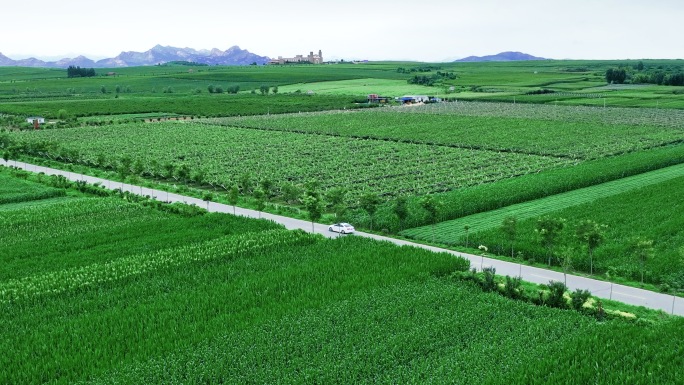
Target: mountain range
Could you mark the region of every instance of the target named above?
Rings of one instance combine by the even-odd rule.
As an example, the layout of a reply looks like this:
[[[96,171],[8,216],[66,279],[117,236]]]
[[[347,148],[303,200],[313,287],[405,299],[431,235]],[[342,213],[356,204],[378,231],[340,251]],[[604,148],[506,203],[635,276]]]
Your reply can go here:
[[[547,60],[549,59],[534,56],[520,52],[516,52],[509,51],[505,52],[502,52],[495,55],[481,56],[471,56],[457,60],[455,62],[481,62],[504,61],[520,61],[543,60]]]
[[[56,61],[45,61],[34,58],[15,60],[9,58],[0,53],[0,66],[42,67],[51,68],[66,68],[70,66],[77,66],[87,68],[111,68],[137,66],[147,66],[167,63],[173,61],[185,61],[211,65],[248,65],[253,63],[264,64],[270,61],[268,57],[260,56],[234,46],[224,51],[215,48],[211,50],[197,50],[190,48],[183,48],[157,45],[146,52],[136,52],[132,51],[122,52],[116,57],[94,61],[84,56],[79,56],[75,58],[67,58]]]

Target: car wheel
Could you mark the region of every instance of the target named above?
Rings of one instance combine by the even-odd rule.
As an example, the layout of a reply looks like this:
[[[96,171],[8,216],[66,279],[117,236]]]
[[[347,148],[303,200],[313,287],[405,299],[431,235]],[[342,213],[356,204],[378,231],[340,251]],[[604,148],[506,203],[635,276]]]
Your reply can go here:
[[[342,229],[341,234],[346,234],[345,230],[343,230]]]
[[[328,230],[330,232],[334,231],[333,230],[332,227],[329,227]]]

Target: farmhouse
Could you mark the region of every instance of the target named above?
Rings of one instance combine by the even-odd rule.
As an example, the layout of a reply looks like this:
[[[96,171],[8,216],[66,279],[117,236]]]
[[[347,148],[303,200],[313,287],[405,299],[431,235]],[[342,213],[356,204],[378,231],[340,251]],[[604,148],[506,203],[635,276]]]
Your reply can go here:
[[[29,117],[26,119],[27,123],[35,124],[36,122],[40,124],[44,124],[45,121],[43,117],[39,117],[35,116],[37,117]]]
[[[293,58],[284,58],[281,56],[277,57],[279,58],[270,60],[268,64],[280,64],[280,65],[288,63],[305,63],[307,62],[313,64],[319,64],[323,63],[323,58],[321,49],[316,55],[312,50],[308,56],[301,55],[297,55]]]
[[[389,97],[379,96],[381,95],[375,94],[368,94],[367,99],[369,104],[382,104],[387,103],[390,99]]]

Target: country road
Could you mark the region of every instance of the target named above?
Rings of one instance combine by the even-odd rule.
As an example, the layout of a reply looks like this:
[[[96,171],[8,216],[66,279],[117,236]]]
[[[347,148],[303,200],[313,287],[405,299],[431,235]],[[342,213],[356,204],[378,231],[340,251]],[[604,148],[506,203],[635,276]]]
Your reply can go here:
[[[171,193],[75,173],[11,160],[7,162],[0,158],[0,166],[12,166],[33,172],[51,175],[61,175],[72,181],[81,180],[91,184],[98,183],[109,189],[118,189],[168,202],[183,202],[205,208],[212,212],[221,212],[255,218],[267,219],[282,224],[288,229],[301,229],[311,233],[312,229],[311,222],[256,211],[213,202],[206,202],[196,198]],[[596,297],[615,300],[628,304],[660,310],[684,317],[684,298],[677,297],[636,288],[568,274],[567,285],[570,290],[581,289],[588,290]],[[536,283],[547,283],[552,280],[564,282],[564,275],[558,272],[449,250],[357,231],[354,236],[362,236],[403,246],[412,246],[438,252],[445,252],[468,259],[473,267],[479,270],[485,267],[495,267],[497,275],[521,276],[524,281]],[[312,226],[314,232],[333,238],[341,235],[328,232],[328,224],[316,224]]]

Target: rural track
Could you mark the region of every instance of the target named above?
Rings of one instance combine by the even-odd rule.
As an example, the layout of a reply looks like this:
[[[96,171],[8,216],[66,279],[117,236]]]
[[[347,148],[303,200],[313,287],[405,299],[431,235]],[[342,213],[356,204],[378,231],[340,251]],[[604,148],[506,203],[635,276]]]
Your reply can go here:
[[[488,267],[495,267],[497,275],[521,276],[524,281],[545,284],[552,280],[566,282],[570,290],[581,289],[590,291],[592,295],[599,298],[615,300],[626,304],[659,310],[684,317],[684,298],[682,298],[632,287],[569,274],[565,278],[563,273],[494,259],[476,255],[464,253],[363,232],[356,232],[355,235],[392,243],[401,246],[410,246],[450,254],[468,259],[472,267],[478,270]],[[91,184],[98,183],[109,189],[117,189],[167,202],[181,202],[205,208],[212,212],[220,212],[254,218],[267,219],[280,224],[291,230],[300,229],[309,232],[314,232],[330,238],[337,238],[339,234],[327,232],[328,225],[311,222],[242,208],[214,202],[207,202],[200,199],[148,188],[57,169],[40,166],[17,161],[0,159],[0,166],[11,166],[32,172],[50,175],[61,175],[72,181],[84,181]]]

